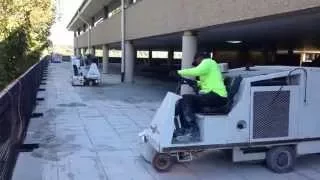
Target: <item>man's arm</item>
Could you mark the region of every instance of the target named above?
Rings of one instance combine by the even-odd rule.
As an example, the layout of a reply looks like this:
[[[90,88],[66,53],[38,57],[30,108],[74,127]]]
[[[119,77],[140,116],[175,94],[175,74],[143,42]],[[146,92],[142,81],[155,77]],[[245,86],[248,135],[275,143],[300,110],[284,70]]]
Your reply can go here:
[[[193,77],[200,76],[205,74],[208,73],[208,72],[210,68],[210,61],[205,60],[201,62],[197,67],[191,68],[180,70],[179,69],[178,73],[180,76]]]

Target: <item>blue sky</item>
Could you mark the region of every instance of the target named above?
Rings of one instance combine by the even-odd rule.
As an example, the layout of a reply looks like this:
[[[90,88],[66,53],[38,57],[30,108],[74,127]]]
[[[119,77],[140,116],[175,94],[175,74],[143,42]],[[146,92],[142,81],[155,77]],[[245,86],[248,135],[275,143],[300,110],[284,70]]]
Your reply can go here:
[[[51,30],[51,34],[50,38],[53,42],[53,44],[58,45],[73,45],[73,32],[68,32],[66,28],[66,27],[77,10],[83,0],[60,0],[60,8],[58,6],[57,9],[60,9],[61,14],[61,20],[56,22],[53,26]],[[59,0],[56,0],[58,5]]]

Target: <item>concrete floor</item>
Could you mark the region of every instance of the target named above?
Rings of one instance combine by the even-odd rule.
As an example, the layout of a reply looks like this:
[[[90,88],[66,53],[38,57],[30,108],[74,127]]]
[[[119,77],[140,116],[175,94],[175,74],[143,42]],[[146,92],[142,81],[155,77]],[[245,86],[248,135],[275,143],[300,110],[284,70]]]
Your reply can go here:
[[[275,174],[266,169],[263,164],[245,163],[233,164],[230,159],[220,152],[207,152],[202,154],[195,160],[189,163],[175,165],[170,173],[158,173],[139,156],[139,142],[138,133],[144,128],[148,126],[155,111],[160,104],[162,99],[168,90],[174,90],[175,85],[145,78],[136,78],[137,82],[133,85],[119,83],[120,79],[118,75],[104,75],[102,87],[72,87],[70,81],[71,67],[69,63],[50,64],[47,85],[43,86],[47,91],[39,93],[38,97],[44,97],[45,101],[39,103],[35,111],[45,113],[42,118],[32,119],[29,128],[26,143],[40,143],[40,148],[32,152],[20,153],[12,180],[103,180],[107,179],[112,180],[176,180],[180,179],[189,180],[205,179],[210,180],[214,179],[221,180],[276,180],[289,179],[303,180],[320,179],[320,155],[313,155],[298,159],[296,171],[288,174]]]

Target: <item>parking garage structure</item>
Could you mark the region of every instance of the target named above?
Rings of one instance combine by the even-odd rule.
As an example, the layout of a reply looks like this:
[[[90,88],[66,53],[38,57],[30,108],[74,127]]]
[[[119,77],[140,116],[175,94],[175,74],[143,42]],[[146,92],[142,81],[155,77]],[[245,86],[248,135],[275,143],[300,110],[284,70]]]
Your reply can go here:
[[[124,13],[121,13],[121,1],[111,0],[85,0],[78,9],[67,28],[74,33],[74,47],[76,55],[83,55],[87,53],[95,54],[98,49],[102,49],[103,72],[108,74],[109,64],[114,58],[110,57],[110,51],[125,49],[123,61],[118,60],[124,69],[123,80],[127,82],[134,82],[135,65],[138,64],[137,51],[148,51],[151,62],[156,62],[152,57],[152,51],[165,51],[167,55],[164,64],[169,67],[169,71],[176,68],[173,64],[178,63],[178,68],[187,68],[192,66],[193,57],[197,50],[211,51],[214,57],[219,63],[227,62],[231,68],[252,65],[261,65],[270,64],[299,66],[304,62],[311,61],[318,57],[320,44],[319,38],[320,16],[320,0],[271,0],[267,1],[261,0],[205,0],[199,1],[187,0],[164,0],[160,1],[154,0],[124,0]],[[181,61],[175,59],[175,52],[183,52]],[[162,65],[152,68],[155,73]],[[122,39],[125,44],[121,46]]]

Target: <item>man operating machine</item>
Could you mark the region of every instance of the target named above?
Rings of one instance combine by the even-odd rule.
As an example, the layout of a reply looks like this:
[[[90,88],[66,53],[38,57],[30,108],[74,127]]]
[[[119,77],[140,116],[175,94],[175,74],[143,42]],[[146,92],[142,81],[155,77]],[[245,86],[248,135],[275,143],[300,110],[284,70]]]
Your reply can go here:
[[[196,117],[195,113],[198,112],[200,107],[206,106],[219,107],[224,106],[227,102],[227,91],[224,82],[223,77],[218,64],[210,57],[210,53],[206,52],[199,52],[195,55],[193,64],[195,67],[178,71],[178,74],[182,77],[197,77],[200,79],[196,83],[199,88],[199,92],[196,94],[186,94],[178,101],[176,109],[176,115],[179,115],[179,118],[182,128],[177,129],[176,133],[176,141],[189,141],[191,140],[196,141],[200,139],[199,130],[196,121]]]

